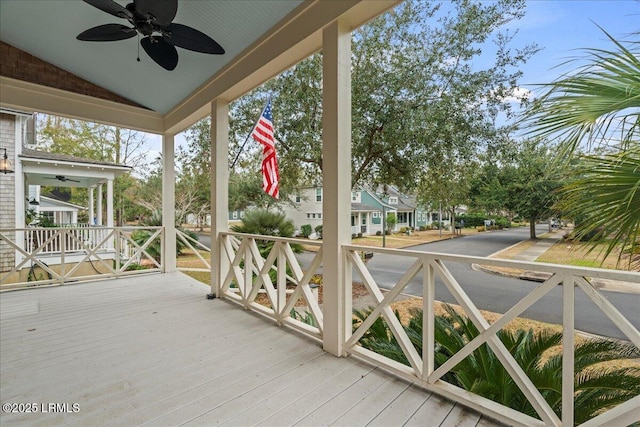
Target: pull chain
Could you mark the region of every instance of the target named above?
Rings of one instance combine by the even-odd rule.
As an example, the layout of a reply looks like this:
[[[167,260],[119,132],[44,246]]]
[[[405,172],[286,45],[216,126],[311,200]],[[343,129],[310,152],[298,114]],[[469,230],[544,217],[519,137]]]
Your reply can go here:
[[[140,35],[138,32],[137,37],[138,42],[137,46],[138,52],[137,58],[137,62],[140,62],[139,51],[140,53]]]

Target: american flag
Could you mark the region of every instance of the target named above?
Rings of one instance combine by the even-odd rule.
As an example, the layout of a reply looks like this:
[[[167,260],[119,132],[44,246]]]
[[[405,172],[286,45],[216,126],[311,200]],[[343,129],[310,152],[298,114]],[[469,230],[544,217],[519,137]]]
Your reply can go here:
[[[273,126],[271,104],[271,100],[269,99],[251,134],[254,139],[263,146],[262,174],[263,176],[263,190],[268,194],[277,199],[279,198],[279,172],[277,162]]]

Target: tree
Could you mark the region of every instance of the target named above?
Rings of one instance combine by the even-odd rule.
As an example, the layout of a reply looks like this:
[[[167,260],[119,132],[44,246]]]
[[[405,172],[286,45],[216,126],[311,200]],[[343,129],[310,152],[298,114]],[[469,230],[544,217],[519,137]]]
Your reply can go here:
[[[580,239],[594,235],[598,238],[592,240],[592,248],[606,238],[612,236],[605,253],[610,254],[617,246],[626,246],[631,254],[640,251],[640,190],[640,176],[638,169],[640,161],[640,52],[637,40],[624,44],[618,41],[605,32],[615,47],[611,50],[597,49],[586,49],[586,64],[561,79],[543,86],[546,91],[529,112],[526,124],[532,127],[530,132],[536,135],[557,138],[567,161],[573,157],[577,151],[595,147],[604,148],[605,154],[592,153],[578,161],[572,172],[573,182],[564,189],[562,207],[570,215],[584,220],[576,223],[576,234]],[[620,261],[626,251],[619,251]]]
[[[190,193],[189,203],[182,207],[183,215],[190,214],[195,215],[201,228],[206,221],[206,215],[210,212],[211,176],[210,170],[211,162],[210,119],[206,118],[191,126],[186,132],[187,148],[179,147],[176,156],[176,163],[180,166],[176,185],[180,192],[186,191],[185,195]]]
[[[494,123],[498,114],[510,114],[510,105],[504,100],[515,92],[520,74],[516,66],[530,58],[537,48],[531,45],[515,51],[509,47],[516,34],[501,29],[506,24],[523,16],[525,3],[520,0],[503,0],[490,3],[460,0],[450,4],[415,0],[405,2],[392,12],[379,17],[354,32],[352,39],[352,185],[367,184],[395,184],[402,190],[414,190],[425,171],[436,166],[439,159],[450,159],[454,168],[461,164],[472,161],[478,150],[497,138]],[[321,142],[322,92],[321,75],[322,53],[318,52],[266,83],[234,105],[231,110],[232,147],[237,146],[253,125],[268,93],[272,96],[276,137],[283,186],[293,188],[314,182],[322,171]],[[483,44],[495,43],[493,62],[483,67],[478,66]],[[238,162],[242,169],[254,153],[248,148]]]
[[[135,203],[146,210],[147,215],[153,215],[157,212],[161,212],[163,199],[162,188],[162,158],[157,158],[152,165],[150,172],[146,178],[145,182],[141,184],[135,193]],[[194,206],[198,206],[198,188],[193,187],[188,180],[180,180],[176,182],[175,193],[175,224],[178,228],[185,222],[186,215],[194,211]]]
[[[495,214],[504,211],[515,213],[527,219],[530,225],[530,239],[536,239],[535,225],[537,221],[548,218],[556,212],[554,205],[558,199],[557,189],[562,185],[562,166],[556,162],[554,149],[547,142],[531,139],[520,142],[519,146],[515,145],[508,155],[503,156],[498,162],[494,162],[486,160],[484,165],[476,175],[471,186],[471,193],[472,207],[477,208],[483,207],[493,210]]]

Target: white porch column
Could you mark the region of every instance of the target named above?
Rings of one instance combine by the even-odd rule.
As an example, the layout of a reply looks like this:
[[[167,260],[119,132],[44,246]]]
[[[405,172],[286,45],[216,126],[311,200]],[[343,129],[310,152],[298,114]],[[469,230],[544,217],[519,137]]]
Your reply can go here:
[[[97,225],[102,227],[103,223],[102,211],[103,191],[103,185],[101,182],[97,187]]]
[[[164,228],[164,239],[165,243],[164,247],[163,262],[165,272],[176,272],[176,242],[175,219],[175,184],[174,135],[170,134],[163,134],[163,141],[162,155],[163,163],[162,190],[162,220]]]
[[[114,227],[114,222],[113,201],[114,196],[113,191],[113,180],[107,180],[107,198],[106,223],[107,227]]]
[[[92,225],[94,224],[95,213],[94,208],[94,187],[88,187],[88,205],[89,224]]]
[[[323,349],[337,356],[345,355],[344,343],[351,333],[351,313],[352,307],[351,270],[345,268],[346,256],[342,249],[342,245],[350,243],[351,169],[351,122],[350,29],[342,22],[338,21],[331,24],[323,30],[323,176],[323,289],[324,295],[323,312],[324,326]]]
[[[211,263],[212,267],[211,276],[211,289],[210,298],[221,296],[220,288],[230,265],[223,256],[221,249],[222,239],[218,233],[228,231],[228,190],[229,174],[228,147],[229,143],[228,136],[228,100],[216,99],[211,104],[211,224]]]

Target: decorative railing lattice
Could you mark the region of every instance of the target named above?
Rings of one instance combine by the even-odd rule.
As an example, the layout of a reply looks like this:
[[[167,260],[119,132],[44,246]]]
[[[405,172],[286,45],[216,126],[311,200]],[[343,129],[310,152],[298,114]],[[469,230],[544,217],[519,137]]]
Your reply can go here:
[[[211,249],[192,237],[180,230],[176,229],[176,235],[177,241],[181,242],[197,259],[201,266],[199,267],[178,265],[178,270],[185,272],[211,272],[211,266],[210,259]],[[208,259],[202,256],[201,251],[209,254]]]
[[[59,227],[48,228],[0,229],[0,241],[4,242],[2,251],[13,251],[15,261],[11,270],[0,273],[0,285],[4,290],[28,286],[64,284],[65,282],[95,280],[99,277],[112,277],[162,271],[163,267],[160,256],[163,251],[164,233],[162,227],[99,227],[93,228]]]
[[[256,311],[273,319],[280,324],[285,324],[322,340],[323,326],[323,317],[317,295],[312,286],[311,281],[322,261],[322,250],[321,243],[305,240],[288,239],[276,237],[236,233],[221,233],[222,241],[222,256],[229,262],[229,269],[224,277],[221,288],[222,295],[242,305],[247,309]],[[303,272],[291,246],[296,244],[319,247],[309,267]],[[304,316],[311,315],[315,321],[307,323],[298,320],[291,314],[300,300],[304,303]],[[256,300],[260,293],[268,299],[264,304]],[[264,259],[260,247],[265,255]]]
[[[405,250],[392,250],[349,245],[343,247],[347,252],[347,261],[377,302],[372,311],[347,340],[348,351],[440,394],[468,405],[512,425],[543,426],[574,425],[574,296],[576,288],[582,290],[589,298],[619,329],[634,345],[640,348],[640,334],[637,327],[621,314],[590,281],[593,277],[636,283],[640,288],[640,273],[595,269],[585,269],[554,265],[430,253]],[[559,418],[496,334],[509,323],[558,286],[562,286],[563,320],[562,413]],[[550,272],[550,277],[536,287],[497,320],[490,324],[444,263],[449,261],[453,263],[474,264]],[[483,344],[488,345],[538,414],[539,420],[445,382],[442,377]],[[436,278],[441,281],[480,333],[459,351],[436,369],[434,359],[436,344],[434,339]],[[423,330],[422,343],[423,355],[419,354],[400,321],[390,306],[415,278],[421,278],[423,291]],[[387,255],[409,257],[413,263],[387,293],[383,293],[359,254],[364,251],[373,252],[380,256]],[[379,317],[383,318],[409,362],[408,366],[364,348],[359,341]],[[590,420],[583,426],[626,425],[640,419],[640,395]]]

